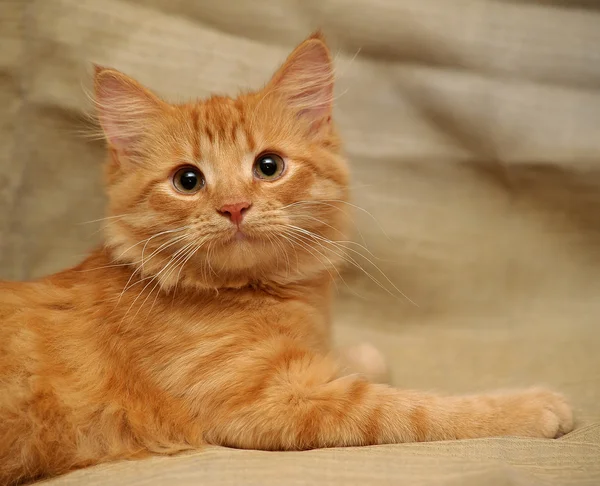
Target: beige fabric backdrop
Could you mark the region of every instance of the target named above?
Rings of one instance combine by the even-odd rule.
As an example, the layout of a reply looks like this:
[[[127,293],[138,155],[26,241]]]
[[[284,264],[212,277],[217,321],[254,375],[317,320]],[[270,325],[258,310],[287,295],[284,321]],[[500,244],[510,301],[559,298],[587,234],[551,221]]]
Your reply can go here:
[[[293,45],[318,26],[323,27],[335,52],[339,79],[336,114],[353,168],[355,202],[378,219],[356,210],[356,224],[382,269],[410,299],[393,298],[357,272],[347,273],[336,308],[336,335],[340,343],[369,339],[387,353],[396,385],[459,392],[545,382],[569,395],[577,410],[578,430],[559,441],[504,439],[281,454],[213,449],[190,456],[105,466],[68,475],[54,484],[164,484],[175,479],[181,484],[338,484],[338,480],[348,484],[600,484],[600,277],[600,2],[593,0],[274,0],[254,1],[232,0],[0,0],[0,277],[12,279],[34,278],[73,264],[100,239],[97,223],[80,224],[104,215],[100,179],[103,145],[84,137],[91,61],[122,69],[173,101],[262,85]]]

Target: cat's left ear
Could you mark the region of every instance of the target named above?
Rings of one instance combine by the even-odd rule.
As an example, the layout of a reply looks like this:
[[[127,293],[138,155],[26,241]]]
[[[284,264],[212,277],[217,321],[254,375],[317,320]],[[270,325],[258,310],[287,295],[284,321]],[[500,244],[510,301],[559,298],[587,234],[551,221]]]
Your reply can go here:
[[[333,104],[334,72],[332,58],[321,31],[316,31],[295,49],[276,73],[266,87],[267,91],[280,95],[291,108],[298,111],[299,116],[306,117],[314,131],[330,125]]]
[[[156,121],[161,113],[165,108],[165,103],[149,90],[130,77],[114,69],[95,65],[94,90],[99,120],[110,146],[125,156],[132,155],[139,151],[141,140],[151,124]]]

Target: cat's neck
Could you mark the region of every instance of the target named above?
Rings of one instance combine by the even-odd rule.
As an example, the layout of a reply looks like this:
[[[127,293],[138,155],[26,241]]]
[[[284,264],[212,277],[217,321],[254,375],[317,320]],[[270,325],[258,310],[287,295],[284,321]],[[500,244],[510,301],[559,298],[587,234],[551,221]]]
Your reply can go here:
[[[169,294],[173,292],[182,293],[215,294],[221,292],[264,293],[283,298],[291,298],[306,297],[317,294],[329,301],[333,282],[330,271],[324,270],[320,273],[311,275],[305,278],[290,278],[284,275],[276,274],[259,278],[254,275],[213,275],[211,279],[207,281],[205,276],[198,275],[196,280],[187,273],[185,279],[181,279],[176,286],[169,285],[161,286],[160,280],[144,274],[140,267],[130,263],[115,261],[110,249],[103,246],[93,251],[84,261],[67,272],[79,272],[83,274],[89,274],[90,278],[102,279],[105,283],[113,282],[126,292],[130,287],[134,292],[139,292],[139,286],[152,285],[157,285],[160,292]],[[55,277],[60,278],[63,272]]]

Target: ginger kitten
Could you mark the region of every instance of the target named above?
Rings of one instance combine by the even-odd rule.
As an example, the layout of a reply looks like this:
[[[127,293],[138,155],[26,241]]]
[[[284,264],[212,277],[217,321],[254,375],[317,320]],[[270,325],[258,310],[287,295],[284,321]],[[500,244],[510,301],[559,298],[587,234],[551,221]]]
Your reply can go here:
[[[96,68],[95,89],[99,118],[108,143],[107,184],[109,214],[104,245],[75,268],[27,283],[0,282],[0,484],[15,484],[106,461],[201,447],[205,443],[244,448],[282,450],[455,439],[508,435],[553,438],[572,430],[572,412],[562,396],[541,388],[473,396],[441,396],[371,383],[359,375],[344,375],[330,351],[329,335],[332,276],[344,257],[336,241],[347,240],[348,224],[343,208],[348,196],[348,171],[331,117],[333,76],[331,56],[322,37],[315,33],[296,48],[264,89],[235,98],[217,97],[173,106],[116,69]]]

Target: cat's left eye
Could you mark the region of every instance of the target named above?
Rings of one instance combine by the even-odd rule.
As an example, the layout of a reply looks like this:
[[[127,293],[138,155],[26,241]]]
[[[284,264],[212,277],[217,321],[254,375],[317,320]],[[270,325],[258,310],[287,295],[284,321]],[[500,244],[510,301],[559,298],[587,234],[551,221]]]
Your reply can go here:
[[[185,194],[196,194],[205,184],[205,180],[201,171],[194,167],[189,166],[181,168],[174,173],[172,180],[173,185],[178,192]]]
[[[279,178],[283,173],[285,166],[283,158],[277,154],[271,153],[262,154],[255,159],[254,166],[254,173],[256,177],[266,180],[274,180]]]

